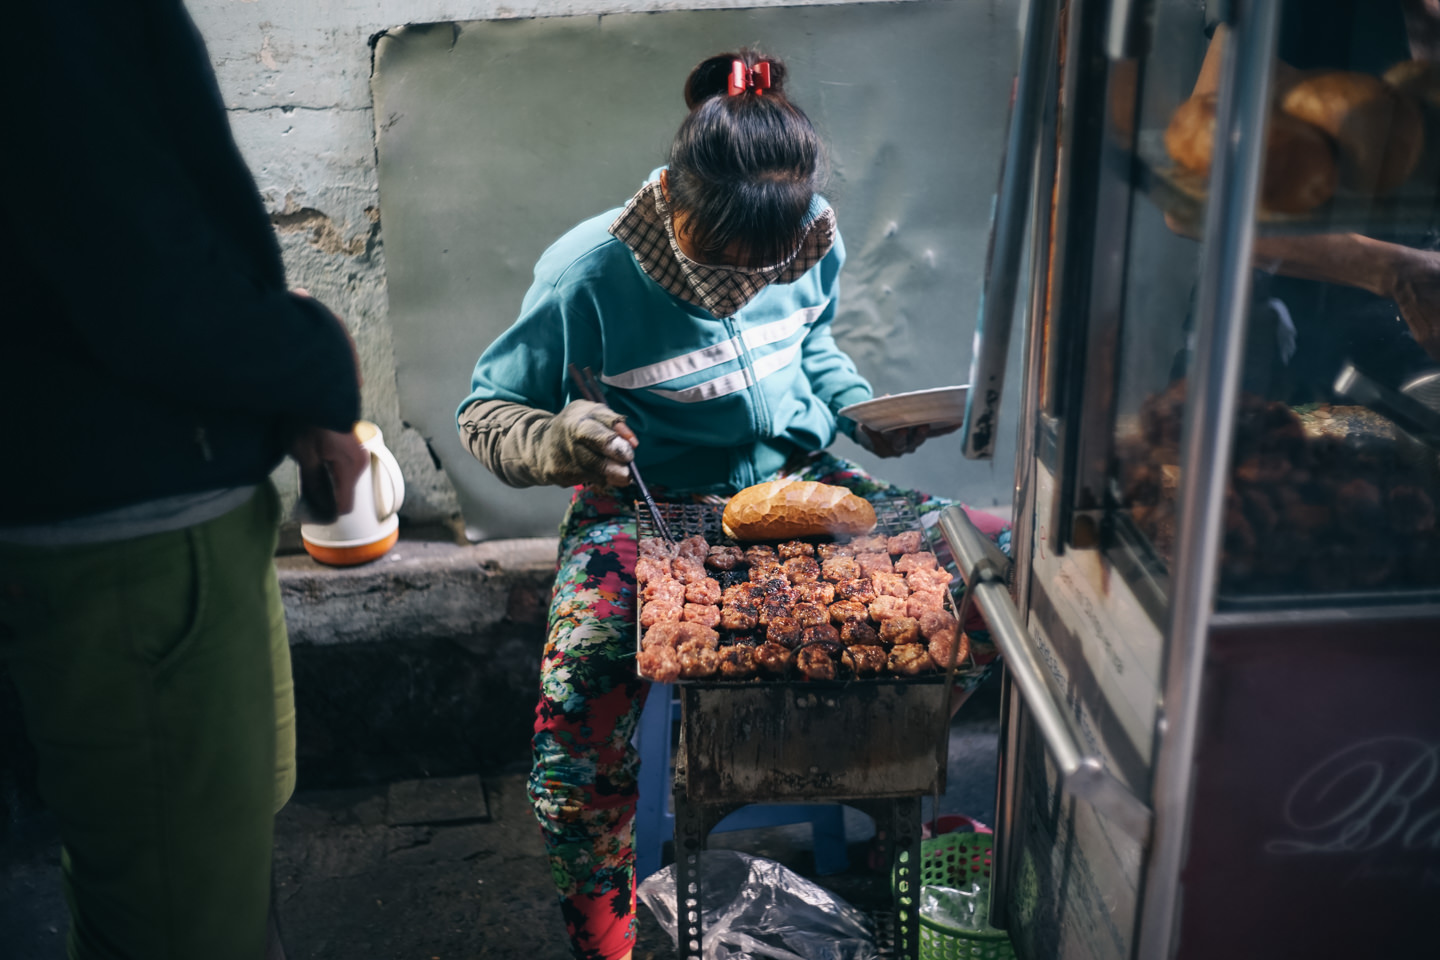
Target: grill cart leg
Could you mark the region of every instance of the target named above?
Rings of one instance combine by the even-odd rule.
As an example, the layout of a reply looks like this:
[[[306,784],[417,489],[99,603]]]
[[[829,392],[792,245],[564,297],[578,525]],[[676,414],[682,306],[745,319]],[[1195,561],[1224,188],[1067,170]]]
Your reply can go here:
[[[702,957],[703,927],[701,864],[700,854],[706,847],[710,831],[727,816],[746,804],[692,804],[683,798],[683,782],[677,776],[677,794],[675,800],[675,835],[677,895],[676,915],[679,920],[679,947],[682,960],[698,960]]]
[[[890,841],[894,916],[894,956],[899,960],[919,960],[919,900],[921,841],[921,797],[909,797],[890,800],[853,799],[848,802],[870,814],[885,827]],[[732,812],[745,804],[693,804],[683,798],[683,791],[677,789],[675,805],[676,889],[676,915],[679,919],[679,953],[682,960],[702,960],[703,929],[701,859],[711,829]]]
[[[677,803],[675,813],[676,875],[676,913],[679,923],[678,947],[683,960],[700,960],[702,940],[700,854],[704,847],[705,836],[702,814],[688,804]]]
[[[897,956],[906,960],[919,960],[919,903],[921,840],[921,797],[893,799],[890,803],[890,837],[893,845],[892,850],[896,950]]]

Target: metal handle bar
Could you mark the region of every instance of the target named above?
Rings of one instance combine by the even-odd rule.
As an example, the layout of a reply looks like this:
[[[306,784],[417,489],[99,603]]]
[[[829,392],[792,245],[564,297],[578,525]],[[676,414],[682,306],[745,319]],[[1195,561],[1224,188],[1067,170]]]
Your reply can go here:
[[[1059,770],[1061,790],[1088,803],[1129,835],[1143,840],[1148,834],[1153,812],[1107,769],[1101,757],[1085,754],[1048,685],[1006,584],[1010,561],[975,526],[958,504],[941,511],[939,526],[967,583],[967,590],[983,614],[995,643],[1006,660],[1006,667],[1032,715],[1051,756]]]

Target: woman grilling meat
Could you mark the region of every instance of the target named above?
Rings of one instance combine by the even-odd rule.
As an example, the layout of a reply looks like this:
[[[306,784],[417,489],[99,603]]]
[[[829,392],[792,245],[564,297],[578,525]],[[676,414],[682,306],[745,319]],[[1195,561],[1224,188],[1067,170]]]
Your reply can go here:
[[[842,406],[872,398],[871,389],[830,333],[844,253],[833,211],[816,191],[825,151],[807,116],[784,96],[785,66],[746,49],[707,59],[692,71],[683,90],[690,110],[673,143],[668,162],[624,207],[579,224],[543,253],[517,322],[481,355],[457,419],[462,438],[475,457],[508,484],[576,486],[573,501],[562,524],[558,570],[545,645],[529,792],[542,828],[575,956],[605,960],[630,956],[635,936],[633,822],[638,761],[630,744],[648,687],[634,667],[636,523],[627,465],[633,460],[659,500],[730,495],[751,484],[785,475],[843,485],[869,498],[909,497],[926,514],[947,502],[893,487],[824,452],[840,429],[882,458],[913,452],[928,436],[926,426],[881,434],[836,417]],[[607,392],[606,405],[579,399],[568,365],[594,368]],[[975,520],[996,537],[1009,537],[1003,523],[979,513]]]

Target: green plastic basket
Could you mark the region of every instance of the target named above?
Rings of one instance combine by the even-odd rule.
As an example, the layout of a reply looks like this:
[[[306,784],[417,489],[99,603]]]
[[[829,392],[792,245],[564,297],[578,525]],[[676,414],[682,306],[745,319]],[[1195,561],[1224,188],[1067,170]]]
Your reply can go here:
[[[990,891],[993,835],[978,833],[951,833],[921,842],[920,884],[956,887],[973,882],[978,882],[987,908]],[[957,928],[921,915],[920,920],[920,957],[924,960],[1011,960],[1016,956],[1006,932],[987,926],[979,930]]]

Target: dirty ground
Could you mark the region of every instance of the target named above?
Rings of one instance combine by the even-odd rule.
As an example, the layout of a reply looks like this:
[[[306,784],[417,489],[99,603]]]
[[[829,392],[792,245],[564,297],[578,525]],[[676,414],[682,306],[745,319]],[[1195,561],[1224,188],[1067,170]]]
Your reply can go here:
[[[569,952],[536,827],[525,796],[523,772],[511,771],[484,777],[469,776],[324,790],[302,789],[277,819],[275,865],[282,930],[291,960],[567,960]],[[0,852],[0,942],[5,960],[46,960],[62,957],[66,914],[58,878],[58,843],[50,817],[39,812],[12,824]],[[793,825],[713,835],[710,845],[770,857],[815,880],[868,912],[888,910],[888,878],[867,868],[870,834],[869,819],[847,810],[851,868],[841,875],[814,877],[808,825]],[[992,683],[963,707],[951,728],[949,784],[940,813],[965,813],[993,824],[998,700]],[[643,906],[636,960],[670,960],[677,952]]]

